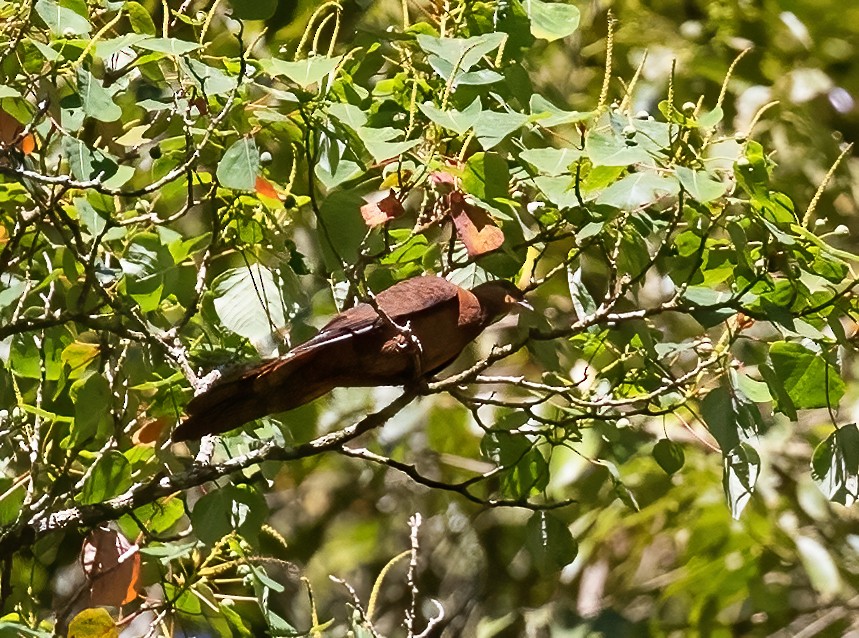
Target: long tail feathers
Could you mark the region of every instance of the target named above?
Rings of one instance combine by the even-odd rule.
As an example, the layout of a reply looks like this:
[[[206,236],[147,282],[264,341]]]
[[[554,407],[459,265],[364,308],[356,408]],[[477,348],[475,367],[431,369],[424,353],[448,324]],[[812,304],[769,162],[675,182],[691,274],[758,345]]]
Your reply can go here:
[[[269,414],[288,410],[303,405],[329,391],[334,384],[315,364],[315,351],[306,350],[301,353],[269,361],[234,375],[223,378],[206,391],[192,399],[185,408],[189,417],[176,428],[171,437],[173,441],[183,441],[201,438],[206,435],[222,433]]]

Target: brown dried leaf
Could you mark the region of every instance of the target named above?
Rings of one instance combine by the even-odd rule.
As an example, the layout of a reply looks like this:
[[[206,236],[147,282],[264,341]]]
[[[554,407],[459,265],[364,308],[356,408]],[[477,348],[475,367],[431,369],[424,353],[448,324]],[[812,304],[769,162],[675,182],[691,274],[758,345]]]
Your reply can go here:
[[[503,232],[496,224],[486,210],[468,203],[462,191],[454,191],[449,196],[449,213],[454,223],[457,235],[466,247],[469,256],[474,257],[482,255],[498,248],[503,244],[504,238]]]
[[[378,202],[373,203],[369,203],[361,207],[360,211],[367,226],[372,227],[378,226],[398,217],[404,213],[404,209],[401,202],[397,198],[394,190],[390,189],[389,194]]]
[[[135,444],[142,445],[147,445],[155,443],[159,440],[161,434],[170,424],[171,420],[163,416],[155,418],[142,419],[142,425],[136,430],[132,436],[132,440]]]
[[[139,581],[140,563],[140,556],[137,545],[133,545],[119,532],[105,527],[94,529],[85,539],[81,553],[81,565],[90,585],[90,603],[94,606],[119,606],[133,601],[137,596],[137,586]]]

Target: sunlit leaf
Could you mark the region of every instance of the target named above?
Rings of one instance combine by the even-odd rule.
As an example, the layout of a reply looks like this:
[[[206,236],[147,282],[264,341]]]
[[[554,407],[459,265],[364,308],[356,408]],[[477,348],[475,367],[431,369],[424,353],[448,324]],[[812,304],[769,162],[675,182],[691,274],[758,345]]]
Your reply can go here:
[[[531,21],[531,32],[534,37],[544,39],[550,42],[568,36],[575,32],[579,25],[580,12],[574,5],[555,2],[544,2],[540,0],[523,0],[523,4]]]
[[[290,62],[275,58],[271,58],[263,61],[263,67],[267,73],[273,76],[284,76],[302,88],[307,88],[311,85],[318,83],[324,78],[335,70],[342,60],[342,56],[329,57],[315,56],[306,59]]]
[[[115,622],[108,612],[102,608],[92,608],[82,610],[73,618],[69,624],[68,633],[68,638],[119,638],[119,630]]]
[[[55,36],[64,36],[88,34],[92,28],[87,18],[79,14],[72,9],[61,5],[54,0],[38,0],[34,6],[36,12],[48,26]]]
[[[284,299],[271,271],[258,263],[247,267],[235,268],[224,272],[213,283],[214,304],[218,317],[226,328],[266,348],[270,347],[271,334],[285,326]]]
[[[504,234],[491,217],[484,209],[468,203],[461,192],[455,191],[449,195],[450,213],[458,236],[465,246],[470,256],[479,256],[499,248],[504,243]]]
[[[754,492],[756,482],[760,472],[760,458],[756,450],[750,445],[746,443],[740,443],[724,455],[723,485],[725,493],[733,518],[737,520]]]
[[[836,408],[845,391],[845,385],[836,368],[827,361],[822,354],[814,352],[797,343],[780,341],[770,344],[769,354],[772,362],[772,368],[785,392],[796,409],[806,409],[821,408],[829,406]]]
[[[812,475],[819,488],[828,499],[846,506],[852,506],[859,498],[859,428],[854,422],[839,427],[815,448],[811,463]]]

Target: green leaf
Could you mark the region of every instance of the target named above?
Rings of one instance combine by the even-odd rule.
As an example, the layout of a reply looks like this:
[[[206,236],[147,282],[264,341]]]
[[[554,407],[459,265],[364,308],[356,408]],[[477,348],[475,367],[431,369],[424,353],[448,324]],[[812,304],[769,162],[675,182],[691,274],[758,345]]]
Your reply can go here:
[[[548,512],[535,512],[529,519],[526,525],[525,545],[538,570],[544,574],[557,571],[569,564],[576,558],[578,551],[578,545],[565,522]]]
[[[845,385],[836,368],[827,362],[823,355],[812,351],[797,343],[779,341],[771,344],[769,352],[773,370],[780,384],[796,409],[811,409],[829,407],[836,408],[845,391]]]
[[[596,114],[592,111],[585,112],[573,111],[567,111],[559,108],[539,94],[533,93],[530,98],[529,105],[531,114],[541,126],[548,128],[565,124],[583,122],[592,118]]]
[[[671,178],[647,171],[627,175],[606,189],[597,199],[597,203],[628,211],[637,209],[650,204],[665,195],[674,195],[677,191],[677,182]]]
[[[62,151],[68,160],[72,175],[78,180],[87,181],[97,179],[104,182],[118,173],[118,165],[114,160],[98,149],[91,149],[81,141],[73,137],[65,136],[62,140]]]
[[[489,150],[501,142],[506,137],[526,124],[529,119],[528,115],[512,112],[499,113],[490,111],[483,111],[474,125],[474,132],[484,150]]]
[[[568,285],[573,305],[578,319],[580,320],[595,313],[597,307],[596,303],[588,290],[582,282],[582,268],[580,265],[574,269],[571,264],[567,267]]]
[[[570,35],[575,32],[579,25],[580,12],[575,6],[567,4],[544,2],[540,0],[522,0],[531,23],[530,31],[534,37],[544,39],[550,42]]]
[[[510,173],[507,161],[501,154],[493,152],[477,152],[467,160],[462,180],[463,189],[470,194],[484,201],[490,201],[495,198],[504,198],[508,196]]]
[[[77,448],[85,446],[97,435],[101,423],[107,420],[112,404],[112,391],[106,378],[98,373],[91,373],[75,383],[72,387],[74,398],[74,421],[71,431],[69,444],[71,448]]]
[[[570,175],[570,165],[582,157],[583,152],[578,149],[572,148],[539,148],[523,150],[520,154],[520,159],[524,160],[539,170],[543,174],[551,176]]]
[[[124,257],[119,260],[125,275],[125,284],[127,292],[139,305],[142,312],[150,312],[159,307],[164,291],[165,275],[169,273],[175,265],[169,250],[162,242],[160,237],[153,233],[142,233],[137,235],[129,246]]]
[[[402,135],[402,131],[391,127],[380,128],[360,127],[355,131],[367,150],[373,157],[376,162],[380,163],[404,153],[420,143],[420,139],[400,141],[391,141]]]
[[[153,503],[149,503],[135,509],[134,514],[136,520],[143,523],[149,533],[157,535],[165,534],[186,514],[182,499],[175,496],[162,498]],[[133,527],[127,535],[133,537],[144,531],[139,529],[136,522],[129,517],[123,518],[123,523]]]
[[[18,98],[22,97],[20,92],[16,88],[4,85],[0,85],[0,99],[12,97],[14,98]]]
[[[60,6],[55,0],[38,0],[34,6],[35,11],[44,21],[54,35],[58,37],[66,37],[70,35],[81,35],[88,34],[92,28],[87,18],[64,6]]]
[[[264,497],[252,487],[245,485],[236,486],[231,484],[211,491],[197,501],[191,513],[191,521],[196,537],[207,545],[212,545],[228,534],[236,532],[250,542],[255,544],[261,527],[267,518],[268,510]]]
[[[733,518],[737,520],[753,494],[756,482],[760,472],[760,458],[756,450],[749,444],[742,442],[724,456],[723,485],[725,493]]]
[[[570,176],[546,176],[540,175],[533,180],[535,184],[546,198],[559,209],[572,208],[579,205],[579,201],[575,191],[573,180]]]
[[[701,203],[707,203],[721,197],[726,191],[726,185],[720,181],[714,179],[705,171],[697,171],[679,165],[676,169],[677,176],[684,190],[689,193],[692,198]]]
[[[701,413],[709,431],[714,437],[722,450],[731,450],[739,444],[740,440],[733,401],[728,390],[724,387],[720,386],[709,392],[701,403]]]
[[[249,339],[262,350],[273,348],[272,334],[285,326],[284,300],[273,273],[262,265],[255,264],[248,267],[230,269],[221,274],[213,283],[214,305],[217,315],[224,326],[233,332]]]
[[[79,502],[85,505],[103,502],[125,492],[132,484],[132,478],[131,465],[124,455],[115,450],[109,450],[98,458],[83,485],[79,498]]]
[[[655,445],[652,452],[654,458],[659,465],[667,474],[671,475],[677,472],[683,467],[685,460],[685,455],[682,446],[668,439],[660,439]]]
[[[306,88],[321,81],[325,77],[334,71],[341,61],[343,56],[330,57],[317,56],[293,62],[289,62],[274,58],[262,60],[262,67],[271,76],[284,76],[302,88]]]
[[[367,123],[368,117],[367,113],[362,109],[352,104],[335,102],[328,105],[328,112],[342,123],[355,130],[363,126]]]
[[[0,311],[13,303],[18,303],[22,294],[27,288],[27,281],[16,277],[10,273],[0,273]]]
[[[622,139],[614,135],[591,131],[587,136],[585,144],[585,150],[588,156],[595,165],[610,166],[627,166],[637,163],[652,163],[652,158],[644,147],[632,140]]]
[[[504,77],[494,71],[486,70],[469,73],[467,72],[480,61],[482,57],[497,48],[507,38],[506,34],[495,32],[467,38],[439,38],[423,34],[417,36],[418,45],[428,54],[427,60],[434,70],[446,81],[454,80],[456,84],[485,84],[500,81]]]
[[[545,459],[526,436],[520,433],[512,433],[500,430],[491,432],[482,439],[481,444],[483,454],[499,466],[504,468],[500,475],[500,487],[503,494],[514,499],[523,499],[544,489],[548,483],[549,469]]]
[[[482,112],[482,106],[479,96],[461,112],[454,109],[442,110],[436,107],[431,103],[418,104],[421,111],[434,122],[440,126],[461,135],[470,129],[476,123]]]
[[[172,38],[151,38],[139,42],[136,46],[143,49],[158,52],[165,53],[177,56],[181,56],[190,52],[198,49],[202,46],[198,43]]]
[[[254,0],[250,2],[247,0],[229,0],[232,8],[232,16],[237,19],[244,20],[266,20],[273,16],[277,8],[278,4],[278,0]]]
[[[27,485],[26,481],[21,481],[15,488],[13,486],[15,482],[12,478],[0,477],[0,526],[8,525],[16,521],[21,513],[21,507],[25,498]]]
[[[238,140],[227,149],[217,168],[216,175],[222,186],[236,190],[254,190],[256,185],[256,179],[259,173],[260,159],[260,153],[253,138],[248,137]]]
[[[206,96],[223,95],[233,91],[241,80],[240,78],[229,75],[222,70],[203,63],[198,60],[189,58],[179,58],[179,65],[187,72],[194,83]]]
[[[89,116],[103,122],[111,122],[120,118],[122,114],[122,109],[114,103],[112,98],[99,81],[88,71],[78,66],[77,73],[78,90],[81,98],[83,111]]]
[[[822,493],[832,501],[850,507],[859,499],[859,428],[854,422],[839,427],[826,439],[816,447],[811,462],[812,476]]]
[[[156,27],[149,12],[139,2],[133,1],[129,1],[125,3],[124,7],[129,19],[132,28],[135,33],[149,35],[156,35]]]

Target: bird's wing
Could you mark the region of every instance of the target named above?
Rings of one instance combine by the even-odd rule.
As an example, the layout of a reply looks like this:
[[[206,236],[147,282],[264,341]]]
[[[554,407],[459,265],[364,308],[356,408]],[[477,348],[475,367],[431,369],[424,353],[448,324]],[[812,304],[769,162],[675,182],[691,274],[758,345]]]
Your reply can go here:
[[[285,373],[291,370],[296,370],[316,356],[311,353],[320,348],[368,331],[380,326],[384,321],[370,304],[362,303],[339,314],[323,327],[317,335],[292,349],[286,355],[255,364],[234,369],[217,381],[205,392],[192,399],[185,409],[190,413],[198,412],[206,406],[229,400],[246,392],[248,384],[275,372]],[[455,299],[460,288],[440,277],[426,276],[413,278],[396,284],[377,295],[376,300],[380,308],[395,322],[405,322],[411,317],[443,306]]]
[[[441,306],[455,299],[460,288],[440,277],[427,276],[417,277],[400,282],[378,294],[375,299],[379,307],[395,322],[406,321],[412,316]],[[370,304],[362,303],[341,313],[324,326],[316,336],[295,348],[294,351],[303,350],[361,333],[380,325],[384,320]]]

